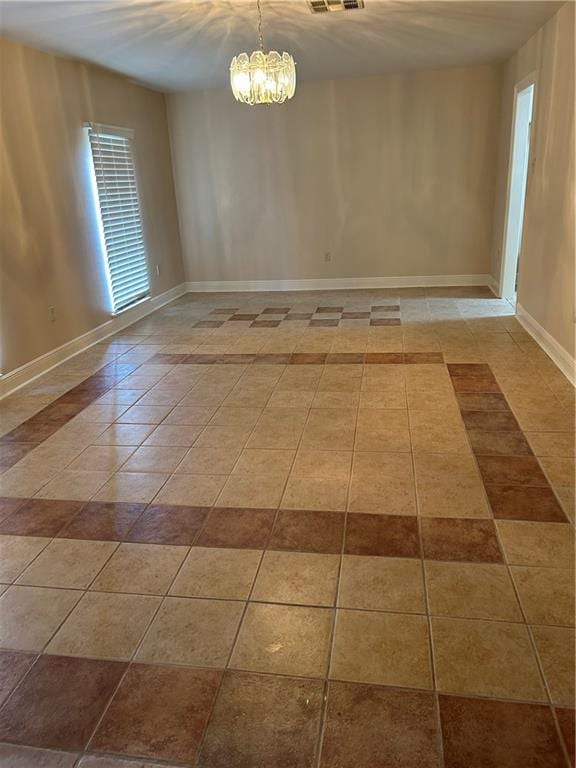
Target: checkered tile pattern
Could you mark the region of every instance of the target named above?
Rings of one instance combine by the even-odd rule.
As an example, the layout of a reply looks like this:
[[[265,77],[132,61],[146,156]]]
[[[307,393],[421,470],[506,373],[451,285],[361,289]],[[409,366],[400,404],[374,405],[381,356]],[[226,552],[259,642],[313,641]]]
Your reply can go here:
[[[369,326],[377,327],[396,326],[401,325],[400,304],[386,304],[372,305],[368,310],[347,310],[344,306],[334,305],[317,306],[313,311],[304,312],[284,306],[265,308],[258,313],[241,313],[238,308],[216,308],[210,313],[215,319],[204,319],[195,323],[195,327],[204,328],[214,328],[225,327],[232,323],[242,323],[254,328],[276,328],[296,324],[314,328],[358,327]]]

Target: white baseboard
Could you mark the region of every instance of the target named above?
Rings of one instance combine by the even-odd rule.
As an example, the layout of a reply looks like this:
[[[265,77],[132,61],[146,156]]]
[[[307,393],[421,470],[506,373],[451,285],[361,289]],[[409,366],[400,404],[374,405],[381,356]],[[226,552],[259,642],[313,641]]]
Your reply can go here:
[[[576,361],[567,350],[558,343],[555,338],[530,315],[520,303],[517,303],[516,311],[518,320],[523,327],[534,339],[570,381],[574,386],[576,383]]]
[[[50,370],[108,337],[117,333],[170,302],[187,293],[186,284],[182,283],[167,291],[148,300],[144,301],[116,316],[99,326],[73,339],[61,346],[0,377],[0,400],[19,389]]]
[[[187,290],[191,292],[240,292],[263,291],[303,291],[310,290],[315,291],[345,289],[364,289],[418,287],[482,286],[490,285],[491,276],[486,274],[478,275],[443,275],[421,276],[333,278],[260,280],[244,281],[191,281],[186,284]]]
[[[487,285],[492,291],[497,298],[499,298],[499,282],[491,275],[489,275]]]

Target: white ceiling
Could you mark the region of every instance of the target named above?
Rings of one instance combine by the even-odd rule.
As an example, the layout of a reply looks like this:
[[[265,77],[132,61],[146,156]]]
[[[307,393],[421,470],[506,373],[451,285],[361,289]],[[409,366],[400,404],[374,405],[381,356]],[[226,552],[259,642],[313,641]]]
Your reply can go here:
[[[561,2],[478,0],[471,2],[422,0],[366,0],[366,9],[313,15],[305,0],[262,0],[266,48],[290,51],[296,59],[298,78],[307,80],[381,74],[385,72],[448,67],[502,60],[511,55],[559,9]],[[0,0],[0,29],[3,35],[46,50],[97,63],[159,89],[168,91],[225,85],[230,60],[236,53],[257,48],[256,0]]]

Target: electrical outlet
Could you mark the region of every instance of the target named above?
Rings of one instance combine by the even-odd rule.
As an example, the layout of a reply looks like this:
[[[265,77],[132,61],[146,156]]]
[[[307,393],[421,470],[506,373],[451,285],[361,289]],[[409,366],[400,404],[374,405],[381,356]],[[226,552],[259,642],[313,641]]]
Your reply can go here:
[[[56,321],[56,311],[54,306],[51,306],[47,309],[49,310],[49,315],[51,323]]]
[[[331,253],[329,252],[325,252],[324,257],[324,261],[326,262],[330,262],[331,260]]]

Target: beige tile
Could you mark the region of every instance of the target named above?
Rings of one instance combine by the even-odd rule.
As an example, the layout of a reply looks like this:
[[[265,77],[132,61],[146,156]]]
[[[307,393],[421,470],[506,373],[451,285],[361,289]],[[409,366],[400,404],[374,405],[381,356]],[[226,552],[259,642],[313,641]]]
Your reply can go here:
[[[570,629],[557,627],[533,626],[531,630],[536,646],[552,702],[557,705],[573,707],[574,703],[575,691],[574,681],[575,677],[575,648],[574,631]]]
[[[154,499],[154,503],[196,506],[210,506],[214,503],[225,482],[225,476],[219,475],[198,475],[182,474],[172,476],[166,483]]]
[[[416,507],[415,488],[411,453],[363,453],[355,453],[348,506],[349,511],[385,514],[416,515]]]
[[[363,408],[358,413],[355,442],[355,450],[364,451],[407,452],[411,450],[410,435],[408,427],[408,418],[406,410],[390,410]]]
[[[286,480],[284,475],[247,476],[235,474],[229,477],[216,501],[215,506],[223,507],[266,508],[277,508],[283,493]]]
[[[85,449],[68,467],[69,470],[107,471],[112,473],[116,470],[129,458],[136,448],[135,446],[102,446],[91,446]]]
[[[421,411],[413,409],[409,411],[412,446],[414,453],[453,453],[458,454],[467,453],[471,451],[463,424],[459,415],[452,415],[443,411],[431,411],[425,410]]]
[[[350,409],[318,409],[314,408],[310,410],[310,414],[302,435],[301,448],[309,450],[349,450],[353,448],[356,418],[356,410]]]
[[[527,567],[512,567],[511,571],[527,621],[536,624],[574,626],[574,607],[575,599],[574,576],[572,569]]]
[[[358,407],[360,400],[360,393],[347,391],[319,391],[315,393],[312,404],[315,409],[322,408],[347,409]]]
[[[308,553],[267,551],[264,555],[251,598],[258,601],[307,605],[332,606],[335,600],[340,560],[339,555],[329,555]]]
[[[78,471],[64,470],[51,481],[42,488],[36,495],[41,498],[45,498],[86,501],[91,499],[94,494],[103,486],[110,477],[112,471]]]
[[[147,503],[151,501],[168,479],[169,475],[165,474],[149,473],[119,472],[114,474],[95,496],[94,500],[99,501],[118,502]]]
[[[430,689],[432,685],[432,679],[427,620],[424,616],[394,613],[381,613],[360,611],[338,610],[337,615],[330,673],[331,679],[363,683]]]
[[[106,445],[135,446],[140,445],[150,434],[154,428],[152,425],[126,424],[114,424],[109,427],[98,437],[94,441],[94,445]]]
[[[325,608],[313,608],[298,606],[252,603],[248,606],[229,665],[234,668],[262,672],[310,677],[324,677],[327,671],[333,611]]]
[[[122,472],[165,473],[172,473],[186,454],[186,448],[173,446],[142,446],[135,451],[122,468]]]
[[[63,587],[79,589],[86,589],[93,580],[117,546],[116,542],[74,540],[65,539],[54,539],[31,564],[18,579],[18,584],[54,587]]]
[[[146,424],[157,424],[161,423],[174,407],[170,405],[133,405],[127,410],[117,419],[117,423]]]
[[[420,613],[426,613],[422,568],[421,561],[410,559],[345,555],[342,559],[338,600],[338,607],[369,610]]]
[[[360,409],[407,409],[407,401],[404,384],[402,383],[385,386],[377,381],[368,380],[367,382],[363,382],[363,390],[360,395],[360,400],[359,405]]]
[[[81,592],[71,590],[16,586],[11,586],[0,598],[0,648],[40,652],[56,630],[81,597]]]
[[[216,411],[216,407],[197,406],[187,405],[181,405],[174,408],[164,421],[162,425],[195,426],[206,426]]]
[[[58,470],[52,467],[38,466],[29,467],[16,465],[10,468],[0,475],[0,495],[8,497],[24,498],[33,496],[53,478],[57,475]]]
[[[14,581],[18,576],[34,559],[46,546],[50,542],[50,538],[8,535],[0,535],[0,581],[7,583]]]
[[[244,427],[230,427],[208,426],[203,429],[195,443],[195,447],[206,447],[235,448],[242,449],[245,445],[251,433],[251,429]]]
[[[423,454],[414,455],[417,499],[419,514],[424,516],[443,517],[491,517],[483,485],[473,457],[469,455],[445,454]]]
[[[74,445],[80,447],[86,447],[90,445],[111,426],[106,423],[93,423],[77,421],[71,421],[62,427],[49,439],[51,444],[65,444]]]
[[[525,435],[530,445],[536,456],[541,457],[560,457],[573,458],[575,453],[575,446],[574,435],[569,432],[526,432]]]
[[[425,561],[425,568],[429,606],[429,611],[433,615],[523,622],[523,618],[507,568],[503,566],[491,564]]]
[[[103,423],[109,423],[113,422],[123,414],[128,409],[128,405],[117,403],[101,404],[103,403],[93,403],[80,412],[76,418],[80,421]]]
[[[340,478],[347,479],[351,472],[352,452],[348,451],[327,450],[323,451],[305,450],[301,450],[297,452],[292,471],[292,475],[297,477]]]
[[[136,655],[138,661],[199,666],[218,667],[225,667],[241,619],[244,603],[237,601],[211,600],[168,597],[164,601],[148,631]]]
[[[117,592],[159,595],[166,594],[177,572],[188,552],[188,547],[163,545],[122,543],[113,554],[91,586],[92,591]]]
[[[574,561],[574,537],[573,528],[569,524],[516,521],[500,521],[496,523],[507,561],[512,564],[517,565],[547,566],[563,568],[573,567]]]
[[[311,407],[313,402],[315,393],[314,391],[286,390],[277,390],[273,391],[267,404],[268,407],[281,408],[296,408]]]
[[[232,470],[241,453],[241,448],[237,447],[216,447],[192,447],[179,465],[176,470],[176,474],[187,473],[185,474],[214,475],[220,474],[228,475]]]
[[[247,448],[273,449],[284,449],[291,450],[297,448],[301,438],[308,414],[308,410],[301,408],[275,408],[269,407],[264,410],[246,445]]]
[[[299,477],[291,475],[287,483],[280,507],[284,509],[304,509],[315,510],[344,511],[346,507],[349,481],[347,477]]]
[[[554,486],[575,487],[575,462],[573,458],[550,457],[541,457],[540,462],[547,476],[550,483]]]
[[[174,424],[160,424],[150,434],[146,439],[144,443],[145,446],[174,446],[187,448],[191,446],[202,431],[202,427]]]
[[[233,474],[238,474],[250,476],[277,475],[282,475],[287,476],[294,459],[295,451],[291,450],[255,449],[244,449],[232,471]]]
[[[445,693],[468,694],[520,700],[543,701],[546,697],[527,629],[524,625],[490,621],[438,618],[432,618],[432,631],[437,689]]]
[[[46,653],[62,655],[124,660],[130,659],[159,605],[162,598],[147,596],[89,592],[84,595],[47,647]]]
[[[220,406],[210,421],[210,425],[214,426],[235,427],[254,427],[261,413],[261,408]]]
[[[170,590],[171,595],[187,597],[204,597],[240,600],[248,598],[262,555],[260,550],[192,547]]]

